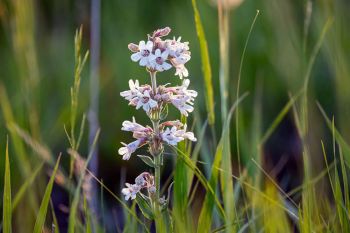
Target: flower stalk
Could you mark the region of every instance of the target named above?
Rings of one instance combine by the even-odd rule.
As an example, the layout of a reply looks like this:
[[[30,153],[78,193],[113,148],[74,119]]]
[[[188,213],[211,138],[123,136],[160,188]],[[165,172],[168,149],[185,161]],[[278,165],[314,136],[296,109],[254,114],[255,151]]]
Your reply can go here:
[[[154,167],[155,177],[156,199],[157,200],[159,200],[160,196],[160,185],[162,156],[163,156],[162,152],[160,152],[160,149],[158,144],[159,126],[159,111],[155,111],[155,116],[151,119],[153,127],[154,133],[154,142],[153,142],[155,146],[155,154],[153,154],[154,158],[154,162],[155,168]],[[152,86],[152,89],[154,96],[157,92],[157,88],[156,71],[150,71],[151,82]]]

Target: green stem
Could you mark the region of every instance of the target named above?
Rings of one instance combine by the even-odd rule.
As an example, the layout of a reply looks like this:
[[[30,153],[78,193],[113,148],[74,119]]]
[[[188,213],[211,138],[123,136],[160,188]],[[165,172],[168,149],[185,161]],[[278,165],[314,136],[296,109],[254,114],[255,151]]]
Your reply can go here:
[[[156,229],[157,232],[164,232],[165,227],[161,213],[159,202],[160,194],[160,186],[161,174],[162,158],[163,156],[158,139],[159,131],[159,121],[160,123],[159,117],[160,113],[159,114],[159,108],[158,111],[151,113],[150,118],[152,122],[154,135],[154,141],[152,146],[155,147],[151,149],[151,152],[154,158],[154,162],[155,166],[154,175],[155,182],[156,194],[152,199],[152,204],[155,217]],[[150,71],[151,82],[152,86],[152,91],[154,95],[155,95],[157,91],[156,72],[152,71]]]
[[[161,170],[160,172],[161,166],[162,154],[158,154],[160,155],[155,156],[154,160],[155,164],[155,180],[156,192],[156,196],[159,201],[160,195],[160,186]]]
[[[155,71],[151,71],[150,74],[151,78],[152,90],[155,95],[157,87],[156,77],[156,73]]]

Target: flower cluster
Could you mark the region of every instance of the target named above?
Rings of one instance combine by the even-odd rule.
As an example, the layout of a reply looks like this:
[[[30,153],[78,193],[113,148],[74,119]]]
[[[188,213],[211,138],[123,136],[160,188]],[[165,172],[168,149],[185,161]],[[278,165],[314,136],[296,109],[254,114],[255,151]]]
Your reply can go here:
[[[180,142],[184,140],[196,141],[197,140],[192,132],[187,131],[187,125],[177,120],[173,121],[164,121],[166,117],[168,105],[172,105],[179,110],[181,114],[187,117],[189,113],[194,110],[193,105],[197,92],[193,90],[189,90],[190,80],[185,78],[180,86],[171,86],[168,84],[157,86],[156,73],[168,70],[174,67],[176,71],[175,75],[181,78],[188,77],[188,71],[184,65],[191,59],[188,42],[181,42],[181,37],[170,39],[161,39],[170,33],[170,28],[166,27],[155,31],[148,37],[147,41],[141,41],[137,44],[130,43],[128,47],[133,53],[131,56],[132,61],[138,62],[140,66],[145,67],[151,78],[151,85],[145,84],[141,86],[138,80],[129,80],[129,89],[120,93],[121,96],[128,101],[130,105],[145,111],[152,123],[152,127],[139,124],[134,119],[131,121],[123,121],[121,129],[132,133],[135,140],[128,144],[122,143],[123,146],[117,152],[123,156],[123,160],[129,160],[132,154],[140,147],[147,145],[150,153],[153,157],[138,155],[146,164],[155,170],[154,177],[146,172],[143,173],[137,177],[134,184],[126,183],[126,187],[122,191],[126,200],[134,199],[139,192],[144,188],[148,190],[148,198],[143,195],[141,195],[154,208],[165,203],[160,196],[160,167],[162,166],[164,145],[175,146]]]
[[[123,156],[123,160],[130,160],[131,154],[135,152],[138,148],[143,146],[143,145],[152,143],[154,138],[158,138],[158,143],[166,143],[170,145],[177,145],[177,143],[183,140],[187,139],[193,141],[197,141],[192,132],[186,132],[187,126],[186,124],[183,124],[179,121],[168,121],[161,124],[159,126],[158,134],[155,133],[155,130],[148,126],[145,127],[139,124],[133,118],[133,121],[124,121],[122,125],[122,130],[132,132],[133,136],[136,140],[128,144],[122,143],[124,146],[119,149],[118,153]]]
[[[127,46],[133,52],[134,52],[131,56],[132,61],[139,62],[139,65],[147,67],[151,71],[163,71],[171,69],[173,66],[176,70],[175,75],[179,76],[180,78],[188,76],[188,71],[184,65],[190,60],[191,56],[189,49],[189,42],[181,42],[181,37],[177,38],[169,39],[162,40],[162,37],[167,36],[171,31],[169,27],[155,31],[152,36],[148,36],[147,42],[141,40],[138,45],[132,43]]]
[[[150,174],[148,172],[144,172],[138,176],[135,180],[135,184],[132,184],[126,183],[126,188],[124,188],[123,187],[122,192],[125,196],[125,200],[129,200],[130,199],[132,200],[136,198],[137,193],[138,193],[143,189],[147,189],[149,193],[154,193],[155,191],[154,181],[154,177]]]
[[[181,86],[170,87],[161,85],[157,87],[156,93],[153,93],[152,89],[150,85],[144,85],[140,86],[138,80],[134,81],[132,80],[129,81],[129,86],[130,90],[125,91],[121,92],[121,96],[129,101],[129,105],[134,106],[138,109],[142,107],[144,111],[149,112],[154,109],[159,109],[166,104],[170,103],[174,105],[183,115],[188,116],[188,113],[193,111],[193,103],[194,99],[197,95],[197,92],[193,90],[187,90],[190,83],[190,79],[184,79]]]

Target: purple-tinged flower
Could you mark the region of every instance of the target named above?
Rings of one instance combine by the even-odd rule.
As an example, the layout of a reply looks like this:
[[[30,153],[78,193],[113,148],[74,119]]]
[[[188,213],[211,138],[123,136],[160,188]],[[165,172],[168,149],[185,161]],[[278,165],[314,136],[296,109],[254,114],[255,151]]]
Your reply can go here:
[[[136,109],[138,109],[142,107],[147,113],[153,108],[157,107],[158,104],[157,101],[153,100],[150,95],[150,91],[147,90],[142,93],[138,93],[137,98]]]
[[[130,90],[124,91],[120,93],[121,96],[125,98],[125,99],[130,101],[137,96],[138,92],[139,94],[141,90],[140,91],[139,81],[137,80],[135,80],[135,83],[131,78],[129,81],[129,86]]]
[[[170,130],[170,128],[166,128],[166,129],[161,135],[162,140],[170,145],[178,145],[176,144],[184,139],[181,137],[176,136],[176,133],[177,129],[174,125]]]
[[[195,109],[189,104],[194,104],[190,101],[190,97],[188,96],[176,95],[172,95],[170,99],[171,99],[171,103],[181,112],[181,114],[187,117],[189,112],[191,112]]]
[[[183,128],[184,129],[178,129],[178,127],[174,126],[170,128],[166,128],[164,132],[162,133],[161,134],[161,138],[162,140],[170,145],[176,145],[181,141],[185,139],[188,139],[192,141],[196,141],[197,140],[192,132],[186,132],[186,127],[187,129],[186,123]]]
[[[145,66],[149,67],[150,63],[149,61],[151,57],[153,48],[153,42],[148,40],[146,44],[145,41],[140,41],[139,44],[139,51],[131,55],[131,60],[135,62],[139,61],[139,65],[141,66]]]
[[[133,132],[133,137],[137,139],[143,139],[147,138],[148,139],[151,135],[153,131],[153,129],[148,126],[145,127],[137,123],[136,122],[134,118],[133,117],[133,122],[129,121],[124,121],[122,124],[123,127],[121,129],[125,131]]]
[[[124,121],[122,124],[123,127],[121,129],[124,131],[128,131],[133,132],[138,131],[142,131],[146,130],[146,127],[143,126],[137,123],[136,122],[134,117],[133,116],[133,120],[132,122],[130,121]]]
[[[153,190],[155,190],[154,178],[151,174],[147,172],[144,172],[137,176],[135,180],[135,184],[132,184],[126,183],[126,188],[124,188],[123,187],[122,192],[125,196],[125,200],[129,200],[130,199],[132,200],[136,198],[137,193],[138,193],[143,189],[145,188],[153,192]]]
[[[124,146],[125,147],[121,147],[118,151],[119,154],[123,156],[123,160],[129,160],[131,156],[131,154],[135,152],[136,150],[137,149],[143,145],[146,139],[144,138],[140,138],[135,141],[128,144],[122,143]]]
[[[159,71],[169,70],[172,66],[168,63],[166,61],[168,57],[169,53],[168,50],[166,50],[162,52],[161,51],[160,49],[156,49],[154,56],[153,54],[150,60],[151,64],[151,67],[156,70]]]
[[[125,196],[125,199],[126,201],[130,199],[132,200],[136,198],[137,193],[141,190],[141,187],[135,184],[132,185],[128,183],[126,183],[127,188],[123,188],[122,191],[122,192]]]

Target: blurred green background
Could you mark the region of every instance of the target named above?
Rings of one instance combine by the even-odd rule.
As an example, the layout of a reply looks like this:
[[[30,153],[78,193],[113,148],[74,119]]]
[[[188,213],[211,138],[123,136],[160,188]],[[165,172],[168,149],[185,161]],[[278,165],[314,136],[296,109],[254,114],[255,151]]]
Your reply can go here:
[[[278,0],[255,1],[245,0],[239,7],[231,10],[230,18],[229,77],[230,105],[235,101],[240,59],[250,26],[258,8],[260,12],[248,45],[242,71],[241,94],[247,90],[250,94],[240,107],[241,121],[240,129],[243,163],[250,163],[249,140],[254,134],[254,104],[258,91],[258,104],[261,109],[261,131],[266,129],[289,99],[289,93],[295,94],[302,87],[304,80],[305,61],[309,58],[327,20],[334,20],[326,35],[311,74],[309,88],[309,117],[311,150],[314,156],[320,156],[320,139],[330,137],[316,104],[318,100],[329,115],[335,115],[335,122],[346,139],[350,141],[350,91],[350,78],[349,74],[350,62],[349,1],[343,0],[328,1]],[[15,122],[38,141],[46,145],[57,155],[62,151],[64,164],[68,167],[69,155],[65,152],[69,146],[63,126],[69,125],[70,103],[70,88],[73,83],[74,59],[74,32],[83,24],[83,49],[90,49],[90,0],[0,0],[0,83],[7,92]],[[135,116],[138,122],[149,124],[142,110],[136,111],[121,98],[119,93],[128,88],[128,79],[138,79],[142,84],[150,81],[143,68],[132,62],[126,44],[146,39],[146,35],[156,29],[167,26],[172,28],[171,36],[182,36],[184,42],[189,40],[192,58],[187,65],[190,74],[191,88],[198,91],[199,95],[195,102],[195,120],[201,124],[206,120],[205,95],[198,40],[194,20],[191,0],[103,0],[101,7],[100,104],[99,117],[101,132],[99,143],[99,176],[115,193],[119,193],[121,176],[134,177],[142,170],[143,164],[135,158],[124,162],[117,153],[121,141],[128,142],[132,136],[121,132],[121,122]],[[212,68],[216,116],[216,131],[219,136],[220,128],[219,50],[218,9],[213,1],[197,0],[207,39]],[[89,108],[89,61],[83,70],[79,103],[78,123]],[[22,166],[16,160],[14,144],[10,137],[9,141],[14,191],[26,176]],[[4,115],[0,113],[0,154],[4,154],[8,132]],[[174,77],[174,70],[158,74],[158,83],[180,83],[179,79]],[[30,169],[41,160],[29,147],[24,146]],[[305,21],[308,2],[313,4],[308,32],[305,37]],[[84,156],[88,151],[87,129],[80,151]],[[3,176],[4,156],[0,157],[0,177]],[[168,115],[175,119],[179,117],[178,112],[173,111]],[[232,136],[233,156],[236,141]],[[315,166],[320,166],[320,157],[315,160]],[[4,184],[1,177],[0,188]],[[212,134],[206,139],[210,142]]]

